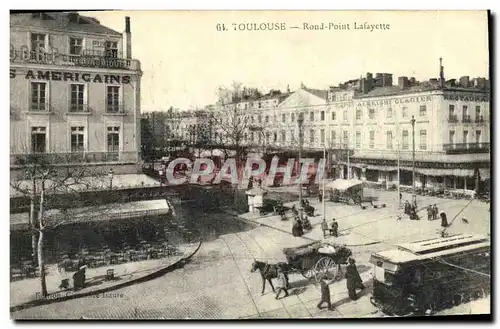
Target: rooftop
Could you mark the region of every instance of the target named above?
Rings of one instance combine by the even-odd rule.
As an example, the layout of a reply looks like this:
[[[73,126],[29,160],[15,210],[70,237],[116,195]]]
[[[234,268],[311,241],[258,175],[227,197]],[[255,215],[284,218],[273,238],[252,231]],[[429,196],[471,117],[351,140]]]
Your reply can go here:
[[[18,13],[10,14],[10,26],[26,26],[54,30],[64,30],[94,34],[103,34],[117,36],[122,36],[122,34],[103,25],[95,18],[85,16],[72,12],[47,12],[43,13]]]

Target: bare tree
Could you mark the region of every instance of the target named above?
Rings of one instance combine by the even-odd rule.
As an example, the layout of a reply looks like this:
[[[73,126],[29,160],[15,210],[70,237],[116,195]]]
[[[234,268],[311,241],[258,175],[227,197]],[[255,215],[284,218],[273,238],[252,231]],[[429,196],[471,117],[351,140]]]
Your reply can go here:
[[[73,155],[66,156],[46,154],[26,154],[15,157],[16,165],[20,167],[25,176],[26,180],[18,179],[11,180],[10,184],[13,190],[19,195],[29,197],[30,201],[30,221],[28,227],[32,234],[32,252],[34,263],[38,263],[42,296],[47,296],[46,275],[44,252],[45,233],[55,229],[59,226],[73,222],[77,219],[89,219],[93,216],[101,216],[112,206],[99,208],[100,213],[92,216],[92,208],[96,209],[95,206],[83,208],[75,208],[75,204],[68,204],[68,198],[56,197],[60,195],[76,195],[83,191],[101,190],[109,187],[107,174],[97,172],[85,164],[75,165],[75,163],[82,163],[86,161],[83,157],[78,159]],[[52,215],[48,211],[52,209]],[[59,210],[58,214],[54,210]]]

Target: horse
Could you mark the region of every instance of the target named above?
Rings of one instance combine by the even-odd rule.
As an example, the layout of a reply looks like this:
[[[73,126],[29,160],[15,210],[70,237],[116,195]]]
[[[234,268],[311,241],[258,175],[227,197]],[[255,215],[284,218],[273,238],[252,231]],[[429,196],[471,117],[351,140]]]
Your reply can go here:
[[[265,283],[267,279],[271,287],[273,292],[275,292],[275,289],[272,283],[272,279],[276,279],[278,275],[277,274],[279,268],[286,272],[289,270],[289,264],[282,262],[275,264],[270,264],[265,262],[254,260],[250,272],[254,273],[255,271],[259,270],[262,280],[262,290],[261,294],[264,295],[265,287]]]

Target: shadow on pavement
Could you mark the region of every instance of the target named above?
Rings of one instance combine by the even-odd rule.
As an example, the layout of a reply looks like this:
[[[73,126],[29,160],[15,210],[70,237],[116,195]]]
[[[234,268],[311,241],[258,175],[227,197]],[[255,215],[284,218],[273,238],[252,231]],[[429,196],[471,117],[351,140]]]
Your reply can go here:
[[[369,280],[362,283],[365,287],[362,291],[357,290],[357,300],[364,296],[368,295],[371,291],[371,287],[373,286],[373,278]],[[351,298],[347,297],[340,300],[333,302],[332,305],[335,308],[344,304],[351,302]]]

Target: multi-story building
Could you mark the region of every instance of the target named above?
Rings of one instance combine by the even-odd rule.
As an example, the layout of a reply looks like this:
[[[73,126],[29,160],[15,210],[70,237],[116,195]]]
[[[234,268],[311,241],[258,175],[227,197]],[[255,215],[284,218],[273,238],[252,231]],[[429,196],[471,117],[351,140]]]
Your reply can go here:
[[[74,13],[46,13],[10,14],[10,122],[11,168],[13,172],[23,155],[31,153],[45,153],[51,161],[58,162],[111,166],[116,173],[134,173],[138,171],[140,148],[140,84],[142,74],[139,61],[132,58],[130,19],[126,17],[124,34],[117,32],[100,24],[99,20]]]

